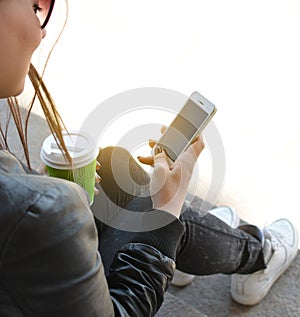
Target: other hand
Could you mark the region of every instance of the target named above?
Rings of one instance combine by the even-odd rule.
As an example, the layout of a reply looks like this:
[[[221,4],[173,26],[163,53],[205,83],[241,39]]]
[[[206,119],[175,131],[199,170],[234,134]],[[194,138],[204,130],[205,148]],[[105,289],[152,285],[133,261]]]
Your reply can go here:
[[[95,180],[95,184],[99,184],[100,183],[102,179],[98,172],[101,168],[101,164],[97,161],[96,160],[96,165]],[[98,195],[99,194],[99,190],[95,187],[94,188],[94,195]]]

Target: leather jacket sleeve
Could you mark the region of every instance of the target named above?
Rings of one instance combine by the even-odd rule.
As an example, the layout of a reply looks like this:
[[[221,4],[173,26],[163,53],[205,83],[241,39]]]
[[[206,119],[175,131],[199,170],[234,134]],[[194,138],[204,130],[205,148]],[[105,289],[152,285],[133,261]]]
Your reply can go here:
[[[108,283],[112,300],[114,305],[115,312],[115,316],[154,316],[160,307],[163,301],[164,294],[174,273],[175,265],[172,260],[164,256],[156,249],[150,246],[141,244],[127,244],[116,255],[112,265],[108,279]]]
[[[25,316],[52,317],[63,317],[150,316],[154,315],[162,303],[164,294],[174,272],[175,265],[173,260],[165,256],[154,247],[140,243],[129,243],[118,252],[112,264],[109,276],[105,278],[101,258],[97,250],[98,243],[96,227],[84,191],[77,185],[63,180],[35,175],[26,175],[18,161],[4,151],[0,151],[0,312],[0,316],[21,317]]]

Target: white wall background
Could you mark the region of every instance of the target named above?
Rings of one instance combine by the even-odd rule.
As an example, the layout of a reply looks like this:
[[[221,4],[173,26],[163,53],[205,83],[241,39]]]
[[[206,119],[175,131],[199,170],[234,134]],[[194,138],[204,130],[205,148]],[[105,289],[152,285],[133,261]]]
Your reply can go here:
[[[169,88],[188,95],[196,89],[217,105],[218,111],[214,121],[222,135],[227,157],[227,179],[220,202],[235,206],[243,218],[261,225],[267,224],[279,217],[290,217],[300,227],[299,185],[300,179],[300,93],[300,2],[296,0],[208,0],[154,0],[150,1],[136,0],[114,0],[109,1],[93,0],[78,1],[69,0],[69,19],[65,31],[50,60],[45,78],[68,126],[77,126],[95,106],[107,98],[125,90],[149,86]],[[57,5],[54,18],[50,22],[48,33],[42,52],[46,52],[58,28],[56,20],[63,16],[62,5]]]

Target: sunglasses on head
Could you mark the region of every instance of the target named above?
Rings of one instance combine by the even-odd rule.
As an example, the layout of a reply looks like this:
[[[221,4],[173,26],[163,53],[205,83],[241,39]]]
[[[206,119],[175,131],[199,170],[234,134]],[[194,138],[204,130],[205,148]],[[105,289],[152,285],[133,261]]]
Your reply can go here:
[[[46,26],[50,18],[54,6],[55,0],[39,0],[37,5],[36,6],[36,14],[39,20],[40,20],[41,27],[43,30]]]

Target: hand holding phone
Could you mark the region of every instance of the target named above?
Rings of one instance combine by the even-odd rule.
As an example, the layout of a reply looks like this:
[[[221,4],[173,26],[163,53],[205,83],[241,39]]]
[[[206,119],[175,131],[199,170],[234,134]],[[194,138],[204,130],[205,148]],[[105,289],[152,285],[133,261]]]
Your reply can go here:
[[[198,92],[194,92],[183,107],[171,124],[164,132],[159,141],[150,140],[149,144],[153,149],[155,156],[147,157],[138,157],[140,162],[154,167],[152,174],[150,185],[150,192],[154,208],[164,210],[177,217],[180,216],[181,209],[186,196],[187,190],[194,166],[198,158],[204,147],[203,139],[200,134],[217,110],[214,105],[200,94]]]

